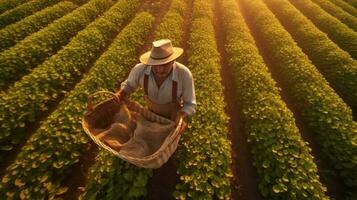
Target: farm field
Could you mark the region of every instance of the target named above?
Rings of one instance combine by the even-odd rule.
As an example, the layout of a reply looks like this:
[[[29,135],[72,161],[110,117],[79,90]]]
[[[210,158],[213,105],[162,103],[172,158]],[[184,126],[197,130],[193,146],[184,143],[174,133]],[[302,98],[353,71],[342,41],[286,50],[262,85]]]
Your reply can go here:
[[[308,199],[357,200],[357,0],[0,0],[0,200],[15,199],[86,199],[90,200],[145,199],[172,199],[297,200]],[[174,45],[184,49],[184,53],[177,61],[188,67],[193,74],[197,104],[196,113],[187,120],[188,125],[173,156],[173,165],[165,165],[160,171],[141,168],[122,160],[96,145],[84,132],[81,121],[87,106],[87,97],[97,91],[104,90],[116,92],[131,70],[139,61],[139,56],[151,48],[152,41],[164,38],[170,39]],[[145,104],[141,90],[131,96],[132,100]]]

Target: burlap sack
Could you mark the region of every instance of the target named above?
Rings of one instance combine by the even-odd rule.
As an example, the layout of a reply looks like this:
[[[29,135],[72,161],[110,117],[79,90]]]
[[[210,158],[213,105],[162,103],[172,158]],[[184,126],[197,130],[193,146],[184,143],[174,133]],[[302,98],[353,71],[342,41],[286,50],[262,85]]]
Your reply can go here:
[[[184,123],[182,119],[176,124],[172,121],[156,114],[142,107],[140,104],[127,100],[120,102],[115,95],[116,94],[106,91],[99,91],[89,96],[88,101],[87,110],[84,114],[82,120],[82,126],[86,134],[99,146],[105,149],[120,158],[140,167],[155,169],[160,167],[166,162],[176,149],[184,126]],[[99,94],[110,94],[113,98],[102,102],[94,106],[91,101],[92,97]],[[127,109],[121,110],[125,104],[130,112],[124,111]],[[101,138],[102,140],[98,139],[97,136]],[[118,115],[122,110],[122,114]],[[132,117],[130,121],[130,116]]]
[[[162,144],[165,139],[169,134],[175,127],[175,125],[173,122],[169,124],[160,124],[156,122],[149,121],[140,114],[136,118],[136,126],[133,137],[131,140],[122,147],[121,152],[125,154],[140,158],[141,157],[149,156],[158,150]]]
[[[108,129],[97,129],[94,131],[100,132],[96,136],[99,140],[111,147],[112,149],[116,150],[133,157],[141,158],[152,154],[159,149],[165,139],[168,135],[175,127],[175,123],[162,124],[152,121],[150,121],[144,117],[139,113],[129,111],[126,105],[122,104],[119,111],[113,117],[113,122]]]
[[[113,115],[111,120],[110,121],[112,122],[107,129],[102,129],[94,127],[93,129],[96,134],[95,136],[104,143],[108,145],[112,148],[118,150],[126,143],[132,138],[133,134],[136,124],[135,120],[135,116],[130,112],[125,104],[121,104],[123,105],[120,105],[120,109]]]

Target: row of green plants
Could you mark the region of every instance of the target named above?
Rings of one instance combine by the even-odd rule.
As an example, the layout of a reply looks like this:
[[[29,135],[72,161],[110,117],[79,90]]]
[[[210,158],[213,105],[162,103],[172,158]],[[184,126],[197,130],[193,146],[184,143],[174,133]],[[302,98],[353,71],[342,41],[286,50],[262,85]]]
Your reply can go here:
[[[88,153],[90,140],[81,127],[81,119],[85,109],[88,95],[100,90],[111,90],[115,89],[118,83],[116,78],[121,76],[126,71],[125,67],[135,62],[136,49],[143,44],[143,40],[149,31],[152,25],[153,17],[147,13],[141,13],[126,27],[121,31],[107,51],[99,58],[89,72],[73,90],[67,94],[65,99],[61,102],[57,109],[42,123],[40,128],[33,134],[14,161],[7,169],[0,185],[0,196],[7,196],[8,198],[17,199],[20,197],[23,199],[43,199],[47,196],[51,199],[65,192],[68,188],[63,183],[70,173],[73,165],[79,161],[80,157]]]
[[[93,165],[89,171],[88,182],[85,189],[84,193],[78,198],[81,200],[99,200],[104,199],[108,200],[123,199],[127,200],[134,199],[139,199],[145,197],[147,194],[146,186],[149,178],[152,174],[152,171],[148,169],[143,169],[135,166],[114,156],[110,152],[101,149],[96,158],[96,162],[94,166]]]
[[[86,3],[90,0],[69,0],[72,2],[78,5],[81,5]],[[116,0],[113,1],[115,2]]]
[[[4,90],[15,81],[19,79],[24,75],[30,73],[31,69],[40,64],[47,58],[57,52],[64,45],[66,45],[77,32],[83,29],[99,15],[108,9],[114,3],[110,0],[91,0],[86,4],[78,8],[72,12],[55,21],[48,26],[29,36],[12,47],[0,53],[0,90]]]
[[[336,5],[344,10],[353,16],[357,16],[357,9],[355,9],[355,8],[344,1],[342,0],[329,0],[332,2]]]
[[[243,118],[245,130],[252,147],[252,152],[254,160],[254,165],[257,170],[259,177],[259,188],[262,195],[268,199],[287,199],[291,200],[308,199],[329,199],[325,194],[326,188],[321,184],[317,172],[317,168],[310,153],[311,150],[301,137],[295,122],[293,114],[287,107],[279,95],[280,90],[271,76],[264,62],[246,25],[235,0],[220,0],[223,25],[226,35],[225,40],[225,48],[228,55],[227,59],[229,68],[231,69],[236,87],[237,101],[241,104],[242,110],[240,114]]]
[[[244,8],[247,12],[247,20],[251,21],[254,30],[256,30],[256,36],[265,48],[267,55],[270,59],[276,73],[281,81],[283,88],[299,114],[311,134],[315,134],[319,145],[323,153],[329,160],[331,164],[342,177],[347,186],[356,188],[357,184],[357,143],[357,123],[353,121],[351,110],[334,91],[308,58],[297,45],[286,30],[282,26],[272,13],[262,1],[256,1],[253,3],[247,0],[243,0]]]
[[[297,43],[308,56],[313,63],[330,83],[330,84],[335,90],[353,110],[357,110],[357,61],[350,57],[350,55],[341,49],[327,37],[327,35],[314,26],[313,23],[304,16],[292,5],[288,1],[280,0],[265,0],[265,2],[275,15],[289,32]]]
[[[180,178],[180,182],[176,185],[176,189],[174,195],[176,199],[229,199],[231,194],[230,181],[232,176],[231,167],[231,144],[228,138],[228,131],[226,125],[228,121],[228,117],[224,111],[224,100],[220,74],[220,59],[215,40],[215,34],[213,26],[213,2],[204,0],[195,0],[193,6],[188,53],[188,67],[191,71],[193,75],[195,87],[197,103],[196,112],[188,123],[187,131],[182,136],[177,150],[176,161],[178,174]]]
[[[337,6],[328,0],[311,0],[318,5],[331,15],[335,17],[343,23],[355,31],[357,31],[357,18],[354,16],[345,11],[341,8]]]
[[[135,199],[146,196],[147,194],[146,186],[150,176],[152,175],[152,171],[138,168],[123,161],[117,158],[112,158],[115,156],[100,152],[96,159],[96,164],[89,169],[89,173],[88,182],[84,193],[82,194],[81,199],[117,199],[116,194],[123,199]],[[173,45],[178,45],[181,40],[182,34],[181,34],[184,18],[184,12],[187,8],[184,0],[173,0],[168,11],[162,19],[155,33],[155,38],[159,39],[164,38],[171,38]],[[142,89],[137,91],[131,95],[131,99],[144,105],[143,93]],[[121,81],[125,79],[125,75],[129,73],[130,67],[124,69],[127,71],[123,73],[117,78]],[[138,174],[138,177],[133,175]],[[121,182],[126,180],[126,183]],[[124,178],[124,180],[119,180]]]
[[[19,5],[21,5],[21,4],[26,2],[30,0],[5,0],[0,2],[0,15],[4,12],[8,10],[12,9]]]
[[[30,73],[17,82],[4,93],[0,94],[0,109],[1,135],[0,144],[4,150],[11,150],[12,145],[21,143],[29,126],[33,126],[54,103],[67,91],[73,87],[90,65],[110,42],[115,35],[117,35],[121,28],[123,23],[133,16],[135,10],[139,5],[138,0],[121,0],[101,16],[82,30],[62,49],[56,54],[37,67]]]
[[[344,0],[345,2],[357,9],[357,0]]]
[[[310,0],[288,0],[296,7],[307,17],[321,30],[327,34],[329,38],[350,54],[352,58],[357,59],[357,33],[342,23],[337,19],[326,12],[321,8]]]
[[[6,26],[10,24],[18,21],[42,9],[55,4],[59,2],[58,0],[33,0],[29,2],[21,5],[13,9],[7,11],[0,15],[0,28],[4,28]]]
[[[57,19],[74,10],[77,6],[71,2],[67,1],[63,1],[51,7],[46,8],[16,23],[9,25],[3,29],[0,30],[0,52],[10,47],[15,45],[15,44],[23,39],[27,36],[45,27],[50,23]]]
[[[172,0],[170,7],[170,10],[166,13],[157,30],[155,36],[156,39],[160,39],[167,38],[171,40],[173,45],[175,46],[179,46],[182,41],[183,32],[182,34],[184,20],[185,16],[184,16],[187,9],[187,5],[185,1],[186,0]]]

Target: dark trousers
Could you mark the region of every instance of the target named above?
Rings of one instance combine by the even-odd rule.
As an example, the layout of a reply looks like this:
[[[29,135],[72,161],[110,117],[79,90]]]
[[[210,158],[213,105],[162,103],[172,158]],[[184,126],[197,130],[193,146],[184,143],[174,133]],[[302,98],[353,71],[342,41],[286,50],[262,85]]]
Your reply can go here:
[[[148,188],[147,186],[148,192],[147,199],[152,200],[169,200],[174,199],[173,194],[175,187],[179,180],[179,177],[176,172],[176,165],[174,157],[174,153],[166,163],[159,168],[153,170],[153,176],[149,179],[148,184]]]

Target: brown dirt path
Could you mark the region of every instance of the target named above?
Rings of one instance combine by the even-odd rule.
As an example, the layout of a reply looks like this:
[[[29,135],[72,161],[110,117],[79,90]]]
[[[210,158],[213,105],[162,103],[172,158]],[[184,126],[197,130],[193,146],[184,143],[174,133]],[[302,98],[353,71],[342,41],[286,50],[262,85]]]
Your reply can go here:
[[[245,134],[243,119],[239,115],[241,108],[241,104],[236,99],[236,90],[231,70],[227,63],[227,54],[224,47],[225,42],[225,31],[222,26],[221,15],[218,5],[218,1],[215,0],[214,13],[215,15],[214,24],[216,35],[216,39],[220,55],[222,84],[224,87],[224,94],[227,105],[225,109],[226,114],[231,118],[228,124],[227,124],[232,145],[232,166],[231,168],[234,175],[233,179],[231,181],[232,190],[231,199],[248,200],[259,200],[263,199],[259,192],[258,188],[257,175],[253,163],[250,146],[247,142],[247,138]]]
[[[345,200],[344,192],[346,189],[340,176],[334,173],[334,169],[328,161],[323,155],[321,150],[317,143],[316,133],[310,130],[305,125],[300,114],[299,110],[293,102],[288,96],[286,90],[286,85],[282,81],[282,76],[278,72],[274,65],[273,61],[269,55],[270,50],[266,48],[264,41],[258,37],[257,31],[251,21],[248,14],[247,14],[243,4],[238,0],[237,0],[239,5],[242,9],[242,13],[254,39],[255,39],[259,52],[268,68],[273,78],[277,82],[277,86],[282,89],[280,94],[282,99],[286,104],[288,108],[292,111],[295,119],[296,124],[302,137],[304,141],[308,142],[308,146],[312,149],[311,153],[314,158],[314,161],[318,169],[318,173],[320,177],[320,181],[327,187],[327,195],[331,197],[331,199],[338,200]]]
[[[147,185],[148,193],[147,199],[152,200],[169,200],[174,199],[173,194],[175,187],[179,181],[179,175],[177,174],[176,159],[175,152],[170,158],[167,163],[166,163],[159,169],[153,170],[153,176],[149,180]],[[184,23],[182,30],[182,40],[179,46],[185,50],[188,50],[189,29],[191,20],[191,16],[193,4],[193,0],[186,0],[187,8],[185,15]],[[184,51],[183,55],[176,60],[179,62],[187,65],[187,51]]]

